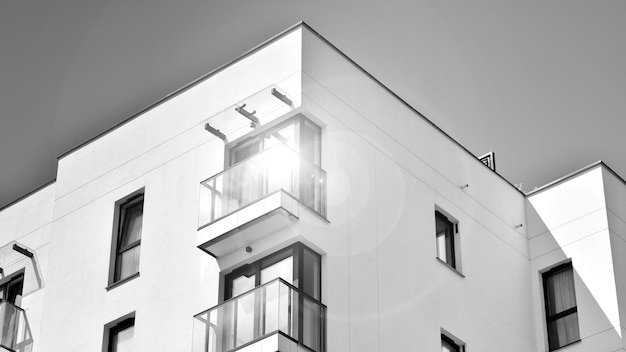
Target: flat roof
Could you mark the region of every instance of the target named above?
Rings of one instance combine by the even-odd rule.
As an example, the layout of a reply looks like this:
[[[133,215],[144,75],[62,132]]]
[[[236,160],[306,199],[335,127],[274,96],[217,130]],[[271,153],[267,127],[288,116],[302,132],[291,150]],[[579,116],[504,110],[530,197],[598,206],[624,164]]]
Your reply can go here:
[[[551,188],[555,186],[571,179],[583,173],[596,167],[601,167],[605,169],[615,176],[622,184],[626,185],[626,181],[618,174],[605,163],[601,160],[600,160],[581,168],[566,175],[562,177],[534,189],[525,193],[526,196],[530,196],[543,191]]]

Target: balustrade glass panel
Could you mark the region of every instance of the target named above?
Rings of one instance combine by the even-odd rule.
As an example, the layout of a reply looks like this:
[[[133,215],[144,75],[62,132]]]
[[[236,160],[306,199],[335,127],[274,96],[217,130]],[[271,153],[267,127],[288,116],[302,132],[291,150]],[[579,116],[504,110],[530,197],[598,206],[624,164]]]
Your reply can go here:
[[[19,352],[27,352],[31,350],[32,346],[32,337],[30,333],[30,329],[23,310],[9,302],[4,301],[0,303],[0,346]]]
[[[228,153],[229,167],[225,171],[201,183],[204,188],[200,195],[200,226],[204,225],[216,220],[281,189],[302,201],[308,207],[325,216],[325,173],[321,168],[321,128],[305,118],[296,118],[276,129],[262,132],[258,135],[232,148]]]
[[[194,344],[193,352],[226,352],[261,339],[269,334],[279,331],[311,348],[315,351],[322,352],[322,337],[321,332],[324,306],[302,295],[293,287],[280,279],[276,279],[245,294],[237,297],[196,316],[194,322]],[[303,340],[299,335],[299,324],[303,325]],[[303,310],[299,310],[301,302],[304,302]]]
[[[302,332],[302,341],[304,345],[316,351],[320,351],[321,307],[318,303],[306,297],[302,301],[303,305]]]
[[[254,274],[249,274],[247,275],[242,275],[233,279],[231,289],[231,297],[237,296],[254,288],[255,286],[255,278],[256,278]]]
[[[236,300],[237,302],[235,307],[236,311],[236,317],[235,346],[238,347],[251,341],[255,338],[255,325],[258,315],[255,311],[257,304],[256,304],[258,292],[260,291],[257,290],[245,295]]]
[[[273,264],[263,268],[261,270],[260,284],[264,284],[269,282],[279,277],[290,283],[294,282],[293,281],[293,256],[290,255],[286,258],[279,261]]]

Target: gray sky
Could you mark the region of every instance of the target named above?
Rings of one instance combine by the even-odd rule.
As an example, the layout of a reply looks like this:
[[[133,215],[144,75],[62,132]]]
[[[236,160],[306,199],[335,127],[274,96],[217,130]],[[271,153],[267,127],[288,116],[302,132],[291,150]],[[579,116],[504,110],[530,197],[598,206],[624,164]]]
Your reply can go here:
[[[626,1],[531,0],[527,1],[371,0],[284,0],[170,1],[112,0],[108,1],[74,0],[41,1],[27,0],[0,0],[0,207],[55,178],[57,156],[110,127],[181,86],[227,62],[301,20],[305,22],[476,155],[495,150],[498,172],[513,183],[524,182],[526,191],[601,159],[626,178],[625,142],[626,118]]]

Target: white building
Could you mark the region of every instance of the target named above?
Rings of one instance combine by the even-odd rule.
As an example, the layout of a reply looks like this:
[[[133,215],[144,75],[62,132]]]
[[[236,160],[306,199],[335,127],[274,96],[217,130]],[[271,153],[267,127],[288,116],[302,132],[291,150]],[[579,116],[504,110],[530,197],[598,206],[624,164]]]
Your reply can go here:
[[[509,351],[625,351],[626,308],[626,182],[600,162],[524,195],[303,23],[299,24],[59,158],[57,180],[0,210],[0,295],[0,350],[23,352],[152,351],[222,352],[227,351]]]

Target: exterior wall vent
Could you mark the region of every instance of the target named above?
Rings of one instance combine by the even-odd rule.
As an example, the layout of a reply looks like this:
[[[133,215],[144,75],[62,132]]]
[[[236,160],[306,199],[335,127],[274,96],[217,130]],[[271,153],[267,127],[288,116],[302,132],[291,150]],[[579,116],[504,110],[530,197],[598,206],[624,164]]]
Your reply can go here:
[[[490,152],[486,154],[479,157],[478,158],[484,165],[488,167],[494,171],[496,171],[495,156],[494,152],[490,150]]]

